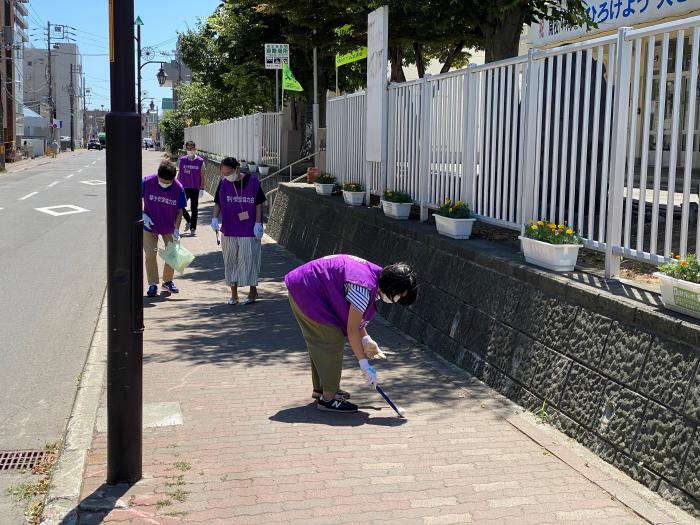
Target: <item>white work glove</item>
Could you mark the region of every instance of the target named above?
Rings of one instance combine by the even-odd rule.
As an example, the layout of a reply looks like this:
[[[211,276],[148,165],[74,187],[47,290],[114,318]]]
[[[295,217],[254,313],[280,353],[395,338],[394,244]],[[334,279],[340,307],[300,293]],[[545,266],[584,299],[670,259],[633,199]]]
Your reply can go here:
[[[382,351],[376,342],[370,337],[372,336],[367,335],[362,338],[362,345],[365,353],[368,359],[385,359],[388,357]]]
[[[254,227],[254,233],[255,237],[259,240],[263,237],[264,231],[262,223],[256,223]]]
[[[211,227],[214,232],[215,232],[219,231],[220,227],[219,220],[217,217],[213,217],[211,223]]]
[[[178,228],[175,228],[173,232],[173,238],[175,241],[179,241],[181,236],[180,232]]]
[[[377,382],[377,374],[374,368],[369,364],[367,359],[360,359],[359,363],[365,383],[369,386],[376,386]]]
[[[203,198],[204,194],[204,190],[202,189],[200,189],[199,192],[199,197],[200,199]]]
[[[143,213],[142,214],[142,218],[144,225],[149,231],[153,225],[153,221],[152,220],[147,214]]]

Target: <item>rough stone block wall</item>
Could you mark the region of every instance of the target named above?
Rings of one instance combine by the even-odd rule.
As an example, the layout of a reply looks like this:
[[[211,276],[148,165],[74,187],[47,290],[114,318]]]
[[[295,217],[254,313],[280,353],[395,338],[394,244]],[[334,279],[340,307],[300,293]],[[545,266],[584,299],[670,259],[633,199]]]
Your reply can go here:
[[[382,314],[394,325],[529,410],[546,405],[550,422],[638,481],[700,517],[700,330],[698,325],[563,277],[532,268],[489,251],[486,241],[454,241],[437,235],[430,225],[386,219],[379,210],[344,206],[341,198],[316,196],[312,189],[291,185],[281,187],[266,232],[304,261],[334,253],[352,253],[381,265],[401,260],[412,263],[420,277],[419,299],[411,308],[380,307]]]

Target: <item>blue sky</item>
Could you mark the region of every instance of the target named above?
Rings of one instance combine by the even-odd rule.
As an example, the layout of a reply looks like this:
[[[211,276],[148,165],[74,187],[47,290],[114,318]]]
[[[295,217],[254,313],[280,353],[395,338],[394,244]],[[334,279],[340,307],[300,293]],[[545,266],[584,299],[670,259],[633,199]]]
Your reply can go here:
[[[102,104],[109,108],[108,10],[108,0],[93,0],[79,2],[75,0],[30,0],[29,5],[30,46],[46,48],[46,41],[44,35],[47,21],[57,24],[65,24],[76,28],[76,41],[83,56],[83,68],[86,75],[86,86],[92,89],[92,96],[88,97],[88,109],[99,108]],[[220,0],[135,0],[135,14],[140,16],[145,24],[142,28],[142,46],[153,46],[157,52],[173,52],[178,32],[196,26],[198,19],[203,19],[210,15],[219,4]],[[155,76],[158,71],[157,64],[150,64],[143,68],[143,90],[148,91],[148,97],[156,98],[158,107],[162,98],[171,96],[171,89],[159,87]],[[157,59],[170,60],[166,56],[158,55]]]

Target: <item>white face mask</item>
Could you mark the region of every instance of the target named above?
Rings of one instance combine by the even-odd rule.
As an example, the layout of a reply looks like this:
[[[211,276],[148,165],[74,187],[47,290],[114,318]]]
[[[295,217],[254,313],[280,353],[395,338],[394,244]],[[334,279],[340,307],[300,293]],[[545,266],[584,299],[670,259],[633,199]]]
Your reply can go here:
[[[166,189],[172,186],[172,182],[167,183],[163,183],[159,181],[159,186],[164,189]]]
[[[382,301],[389,304],[395,304],[400,300],[401,296],[400,295],[396,295],[392,298],[394,299],[388,297],[384,292],[380,291],[379,293]]]
[[[187,155],[190,160],[194,159],[196,155],[195,151],[192,151],[188,150],[187,153]]]
[[[225,179],[230,182],[233,182],[237,180],[237,174],[233,173],[235,174],[232,174],[225,176]]]

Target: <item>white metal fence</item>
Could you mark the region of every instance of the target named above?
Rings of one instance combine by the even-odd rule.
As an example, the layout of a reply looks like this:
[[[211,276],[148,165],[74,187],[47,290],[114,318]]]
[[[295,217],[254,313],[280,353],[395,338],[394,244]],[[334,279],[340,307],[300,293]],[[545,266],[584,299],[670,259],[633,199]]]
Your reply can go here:
[[[220,121],[205,125],[189,127],[185,129],[185,141],[194,140],[198,150],[219,156],[233,156],[237,158],[273,166],[280,166],[281,136],[281,113],[258,113],[256,114]]]
[[[700,16],[636,30],[625,29],[614,35],[549,50],[533,50],[526,56],[389,86],[386,179],[381,179],[382,167],[364,162],[366,114],[363,92],[327,100],[328,170],[341,181],[365,181],[375,195],[388,188],[409,193],[424,212],[441,204],[447,198],[468,202],[478,219],[517,230],[529,219],[545,219],[574,226],[590,248],[606,251],[607,275],[618,275],[620,255],[660,264],[674,254],[700,250],[700,222],[698,211],[700,188],[700,94],[698,87]]]

